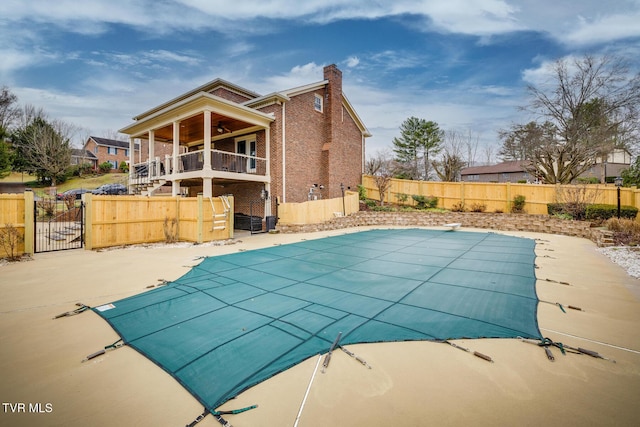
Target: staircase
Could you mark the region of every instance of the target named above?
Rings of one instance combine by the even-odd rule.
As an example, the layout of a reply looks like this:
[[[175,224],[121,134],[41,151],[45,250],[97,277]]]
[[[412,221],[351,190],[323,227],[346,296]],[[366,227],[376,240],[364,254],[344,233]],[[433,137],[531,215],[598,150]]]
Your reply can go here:
[[[152,196],[154,192],[163,186],[167,183],[167,179],[155,179],[146,183],[140,183],[132,185],[133,194],[145,196]]]

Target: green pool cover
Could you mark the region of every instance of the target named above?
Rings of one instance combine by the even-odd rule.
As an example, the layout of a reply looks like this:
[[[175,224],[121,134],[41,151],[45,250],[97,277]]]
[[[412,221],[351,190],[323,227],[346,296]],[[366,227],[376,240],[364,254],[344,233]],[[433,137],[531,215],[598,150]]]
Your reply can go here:
[[[489,233],[411,229],[367,231],[207,258],[179,279],[163,287],[112,303],[114,308],[104,311],[94,310],[117,331],[126,343],[150,359],[175,378],[207,408],[213,410],[246,389],[314,355],[327,352],[338,333],[342,332],[341,344],[418,340],[434,340],[489,337],[508,338],[518,337],[541,338],[536,316],[538,300],[535,290],[534,240]]]

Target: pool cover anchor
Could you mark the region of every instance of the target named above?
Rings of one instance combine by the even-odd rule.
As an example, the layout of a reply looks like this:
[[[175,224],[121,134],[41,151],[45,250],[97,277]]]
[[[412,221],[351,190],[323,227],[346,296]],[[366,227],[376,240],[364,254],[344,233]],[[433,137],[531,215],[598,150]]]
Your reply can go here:
[[[580,347],[576,348],[562,343],[552,341],[550,338],[544,338],[540,340],[526,339],[522,337],[517,337],[523,342],[533,344],[544,348],[547,356],[550,361],[555,361],[555,358],[549,347],[554,346],[560,349],[563,355],[566,355],[567,350],[572,353],[577,354],[582,354],[616,363],[614,359],[607,358],[594,351],[586,349]]]
[[[121,338],[112,344],[105,346],[104,349],[98,351],[89,355],[84,359],[80,362],[83,363],[106,353],[107,351],[114,350],[121,347],[125,345],[122,338]]]
[[[339,345],[340,349],[348,355],[353,358],[364,366],[368,368],[368,369],[372,369],[372,367],[363,359],[357,355],[343,347],[342,345]]]
[[[76,303],[76,304],[79,308],[59,314],[52,318],[53,320],[64,317],[68,317],[76,315],[81,313],[89,309],[90,309],[90,307],[82,303]]]
[[[476,351],[472,351],[469,349],[458,345],[447,340],[443,340],[441,341],[437,341],[448,344],[453,347],[459,349],[468,353],[472,353],[475,356],[491,363],[494,363],[493,359],[489,356],[488,356]]]
[[[329,363],[331,359],[331,356],[333,351],[339,343],[342,333],[343,332],[339,332],[336,338],[330,348],[323,362],[323,366],[322,373],[325,373],[326,368],[328,368]]]
[[[186,427],[193,427],[201,421],[208,415],[211,414],[219,423],[225,427],[233,427],[231,423],[225,420],[221,415],[233,415],[241,413],[258,407],[258,405],[252,405],[247,407],[234,410],[211,411],[205,407],[202,413],[195,418],[192,422],[186,425]]]

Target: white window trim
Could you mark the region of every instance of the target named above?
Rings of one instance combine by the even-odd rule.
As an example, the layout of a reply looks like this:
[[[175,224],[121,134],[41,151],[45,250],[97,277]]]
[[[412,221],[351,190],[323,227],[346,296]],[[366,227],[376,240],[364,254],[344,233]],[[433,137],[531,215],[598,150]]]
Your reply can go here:
[[[323,112],[323,98],[321,95],[315,94],[314,95],[314,110],[321,113]],[[318,105],[319,103],[319,108],[317,107]]]

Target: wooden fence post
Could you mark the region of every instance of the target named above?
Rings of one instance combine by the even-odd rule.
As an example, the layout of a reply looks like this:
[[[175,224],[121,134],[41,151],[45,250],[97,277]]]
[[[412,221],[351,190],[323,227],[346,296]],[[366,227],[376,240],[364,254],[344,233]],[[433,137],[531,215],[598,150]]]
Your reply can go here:
[[[33,191],[26,191],[24,194],[24,253],[26,254],[33,255],[35,250],[34,246],[35,236],[35,222],[34,220],[35,200]]]
[[[85,193],[81,196],[85,205],[84,210],[85,218],[84,222],[85,244],[85,250],[93,250],[93,208],[92,193]]]
[[[203,203],[203,195],[198,193],[197,198],[197,238],[196,236],[197,243],[203,243],[203,224],[204,220]]]

